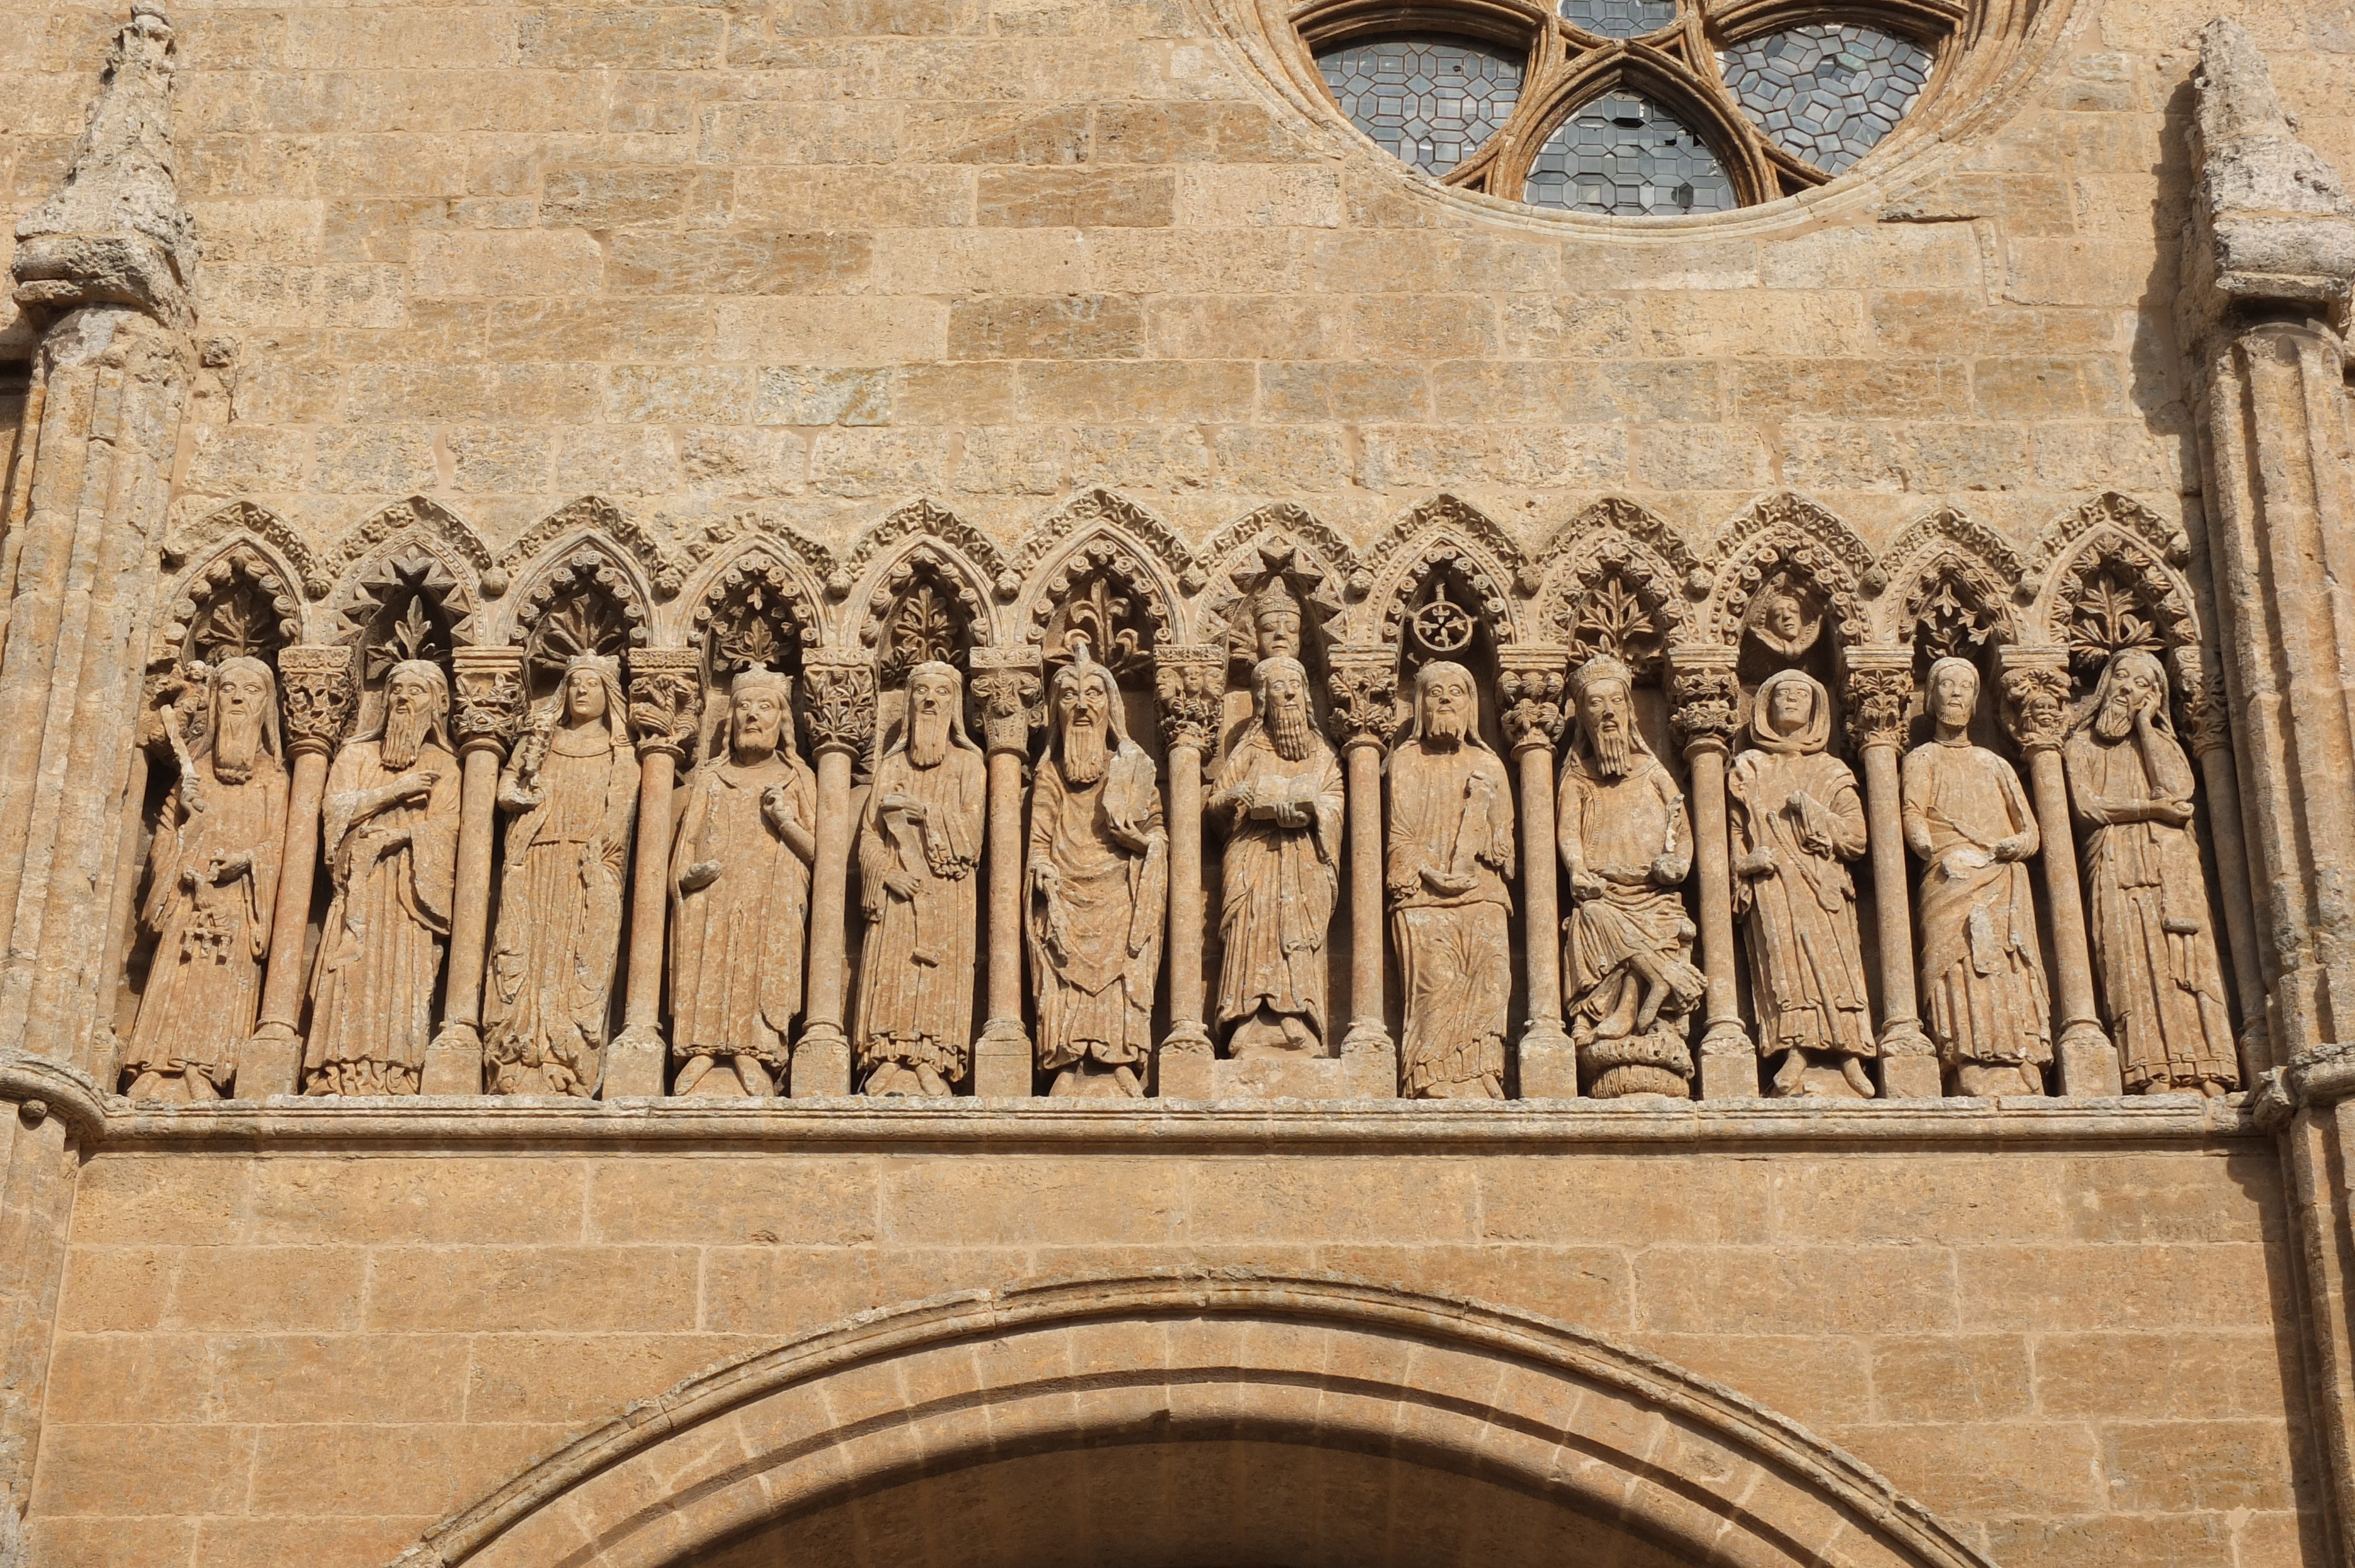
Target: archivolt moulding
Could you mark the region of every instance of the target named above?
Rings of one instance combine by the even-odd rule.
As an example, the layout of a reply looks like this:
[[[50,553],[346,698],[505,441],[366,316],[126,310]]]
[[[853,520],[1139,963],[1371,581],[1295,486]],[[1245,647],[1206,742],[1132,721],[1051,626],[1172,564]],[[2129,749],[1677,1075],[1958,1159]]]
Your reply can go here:
[[[860,1316],[714,1369],[631,1408],[431,1529],[396,1568],[677,1568],[750,1556],[772,1531],[814,1568],[847,1514],[860,1535],[860,1559],[1011,1567],[1051,1531],[1060,1558],[1090,1554],[1071,1531],[1096,1531],[1095,1552],[1217,1561],[1231,1520],[1263,1489],[1240,1467],[1186,1463],[1200,1444],[1239,1445],[1330,1479],[1344,1470],[1391,1477],[1460,1507],[1445,1510],[1447,1531],[1460,1535],[1495,1499],[1536,1525],[1487,1562],[1539,1563],[1582,1544],[1614,1562],[1795,1568],[1991,1568],[1960,1533],[1796,1424],[1727,1389],[1588,1331],[1522,1313],[1339,1277],[1239,1272],[1107,1275],[951,1296]],[[1196,1483],[1126,1493],[1118,1510],[1073,1507],[1094,1474],[1170,1463]],[[925,1494],[974,1495],[992,1504],[955,1517],[954,1551],[927,1552]],[[1363,1521],[1328,1508],[1305,1560],[1366,1550]],[[1374,1531],[1374,1556],[1416,1555],[1412,1532]],[[1027,1494],[1044,1470],[1052,1497]]]

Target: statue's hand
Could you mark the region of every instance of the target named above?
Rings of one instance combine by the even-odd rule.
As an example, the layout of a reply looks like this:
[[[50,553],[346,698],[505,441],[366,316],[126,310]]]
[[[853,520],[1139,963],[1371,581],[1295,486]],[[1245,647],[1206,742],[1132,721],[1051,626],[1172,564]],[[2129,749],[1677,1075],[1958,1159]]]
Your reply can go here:
[[[421,801],[428,799],[440,779],[439,771],[431,769],[421,769],[403,775],[394,785],[400,799],[414,801]]]
[[[1116,843],[1133,853],[1143,853],[1149,850],[1149,838],[1133,822],[1107,817],[1105,825],[1107,832]]]
[[[250,874],[252,867],[251,852],[239,852],[232,853],[215,852],[210,859],[207,875],[214,885],[221,885]]]
[[[1650,868],[1651,878],[1655,884],[1666,886],[1679,884],[1684,880],[1689,869],[1687,863],[1674,854],[1664,854],[1655,859]]]
[[[1996,860],[2008,863],[2015,862],[2024,859],[2028,852],[2026,835],[2013,835],[2000,840],[1992,847],[1992,853]]]
[[[682,892],[697,892],[709,885],[721,875],[722,866],[719,860],[706,860],[691,863],[680,875],[679,884]]]
[[[881,878],[882,885],[896,897],[911,902],[921,890],[922,883],[914,874],[902,871],[887,874]]]
[[[1771,850],[1761,849],[1743,856],[1735,867],[1737,874],[1748,877],[1759,877],[1775,874],[1779,869],[1777,858]]]
[[[1602,878],[1583,869],[1572,870],[1569,879],[1573,899],[1582,901],[1604,898],[1605,895],[1605,885]]]
[[[2194,809],[2189,801],[2169,800],[2156,800],[2151,803],[2152,814],[2155,819],[2172,826],[2180,827],[2189,825],[2194,818]]]
[[[198,884],[198,874],[194,867],[184,867],[180,869],[176,879],[177,885],[182,891],[193,891]]]
[[[1472,891],[1476,883],[1470,877],[1455,877],[1430,867],[1423,867],[1420,874],[1422,881],[1429,890],[1443,896],[1458,896]]]

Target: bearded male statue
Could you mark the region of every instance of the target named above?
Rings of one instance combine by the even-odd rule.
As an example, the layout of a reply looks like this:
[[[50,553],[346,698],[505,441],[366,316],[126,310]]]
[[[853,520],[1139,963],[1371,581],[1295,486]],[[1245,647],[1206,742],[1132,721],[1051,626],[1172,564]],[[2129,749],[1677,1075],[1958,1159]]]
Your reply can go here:
[[[905,715],[899,735],[878,766],[858,831],[858,853],[866,923],[854,1036],[864,1093],[880,1096],[949,1097],[969,1066],[973,984],[976,968],[977,878],[986,813],[986,762],[964,728],[962,674],[948,663],[927,661],[909,672]]]
[[[1970,1096],[2043,1093],[2042,1069],[2052,1061],[2049,998],[2026,860],[2041,847],[2037,821],[2017,774],[2001,756],[1972,743],[1968,732],[1979,692],[1979,673],[1967,660],[1947,656],[1931,665],[1926,692],[1935,738],[1906,755],[1902,767],[1902,819],[1907,845],[1925,866],[1915,903],[1921,946],[1918,969],[1930,1033],[1946,1068],[1950,1092]]]
[[[670,858],[672,1054],[678,1064],[674,1096],[773,1097],[789,1064],[788,1030],[803,1005],[805,952],[815,842],[816,789],[813,770],[794,752],[789,677],[756,667],[739,673],[731,683],[720,746],[691,771],[682,790]]]
[[[334,892],[314,969],[312,1022],[305,1052],[305,1093],[312,1095],[410,1095],[418,1093],[451,914],[460,814],[459,772],[446,729],[450,698],[446,675],[431,661],[404,661],[390,670],[379,716],[368,732],[342,747],[326,779],[322,825]]]
[[[1572,673],[1571,687],[1579,729],[1562,769],[1559,791],[1558,847],[1574,905],[1567,920],[1564,970],[1573,1038],[1597,1098],[1645,1093],[1686,1095],[1692,1069],[1686,1019],[1704,993],[1703,975],[1690,960],[1697,932],[1679,891],[1691,868],[1693,835],[1685,801],[1670,772],[1653,754],[1635,721],[1633,672],[1607,654],[1590,660]]]
[[[1753,744],[1736,758],[1726,779],[1732,836],[1732,911],[1745,920],[1760,1053],[1776,1065],[1769,1091],[1776,1097],[1819,1093],[1872,1098],[1875,1086],[1862,1064],[1877,1054],[1870,1017],[1852,883],[1848,866],[1868,849],[1866,813],[1852,769],[1828,751],[1831,706],[1825,687],[1801,670],[1786,669],[1769,676],[1758,688],[1750,726]],[[1838,1078],[1808,1073],[1810,1068],[1837,1068]]]
[[[2219,1097],[2238,1086],[2239,1074],[2192,819],[2193,772],[2169,718],[2166,669],[2148,652],[2129,649],[2114,654],[2102,672],[2092,707],[2063,746],[2063,759],[2081,840],[2092,945],[2107,1024],[2122,1057],[2124,1085],[2129,1094],[2190,1091]]]
[[[149,888],[140,912],[141,924],[158,939],[123,1062],[127,1095],[134,1100],[196,1102],[218,1099],[233,1086],[238,1047],[254,1029],[270,939],[287,810],[287,777],[282,761],[275,683],[270,667],[254,657],[225,661],[211,675],[207,726],[184,776],[166,797],[149,854]]]
[[[556,694],[539,705],[498,783],[497,804],[510,814],[498,916],[486,978],[482,1017],[485,1065],[494,1094],[594,1096],[601,1080],[613,983],[618,963],[626,867],[637,800],[639,769],[618,669],[612,659],[585,656],[570,660]]]
[[[1152,1044],[1151,1020],[1167,895],[1167,839],[1154,762],[1127,735],[1120,693],[1109,669],[1088,660],[1083,648],[1078,660],[1056,673],[1050,694],[1050,750],[1038,770],[1031,795],[1027,858],[1027,938],[1038,989],[1039,1062],[1052,1077],[1050,1095],[1141,1097]]]
[[[1227,832],[1220,930],[1223,947],[1216,1015],[1228,1056],[1240,1058],[1269,1054],[1333,1055],[1327,1003],[1327,934],[1337,900],[1345,789],[1343,773],[1332,749],[1313,727],[1305,670],[1296,659],[1279,656],[1260,661],[1253,673],[1254,718],[1220,760],[1208,806]]]
[[[1477,735],[1477,698],[1472,673],[1458,663],[1426,663],[1417,674],[1413,728],[1388,758],[1389,806],[1385,885],[1405,1001],[1401,1055],[1405,1097],[1502,1098],[1512,969],[1508,881],[1515,870],[1514,808],[1506,766]]]

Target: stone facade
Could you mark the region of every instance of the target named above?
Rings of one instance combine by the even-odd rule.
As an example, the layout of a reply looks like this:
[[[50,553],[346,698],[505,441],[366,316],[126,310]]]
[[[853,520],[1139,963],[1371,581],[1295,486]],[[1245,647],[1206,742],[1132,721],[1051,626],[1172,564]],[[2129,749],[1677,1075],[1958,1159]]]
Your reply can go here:
[[[1383,35],[1348,4],[1279,12],[1227,0],[907,0],[856,6],[155,8],[25,7],[1,26],[14,305],[0,331],[0,1566],[1160,1562],[2289,1565],[2355,1563],[2355,1366],[2346,1303],[2350,807],[2346,313],[2355,266],[2343,17],[2274,1],[2235,22],[2128,0],[1896,0],[1839,68],[1904,90],[1852,146],[1753,111],[1771,37],[1814,37],[1806,6],[1416,7],[1413,27],[1529,51],[1528,90],[1463,162],[1386,136],[1327,56]],[[1560,211],[1577,142],[1642,123],[1680,137],[1673,217]]]

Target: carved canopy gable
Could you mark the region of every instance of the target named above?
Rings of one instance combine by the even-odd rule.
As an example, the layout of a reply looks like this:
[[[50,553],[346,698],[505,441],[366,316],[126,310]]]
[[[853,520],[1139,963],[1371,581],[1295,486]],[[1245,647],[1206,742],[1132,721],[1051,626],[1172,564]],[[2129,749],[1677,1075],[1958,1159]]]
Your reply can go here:
[[[1010,598],[1019,582],[993,541],[953,514],[922,499],[897,509],[859,540],[836,574],[852,580],[860,620],[858,629],[858,644],[875,651],[883,686],[897,687],[913,664],[935,658],[963,667],[965,654],[974,647],[994,645],[996,629],[991,600]]]
[[[178,568],[219,541],[242,536],[254,540],[282,564],[309,600],[324,599],[332,590],[335,579],[299,531],[268,509],[248,501],[238,501],[169,532],[161,547],[161,560],[167,568]]]
[[[1262,507],[1221,528],[1201,553],[1209,582],[1198,626],[1205,643],[1227,642],[1238,650],[1250,642],[1249,598],[1273,580],[1281,579],[1313,624],[1338,633],[1347,599],[1363,596],[1371,582],[1348,542],[1305,509],[1288,502]]]
[[[303,614],[293,574],[272,548],[252,537],[232,537],[184,576],[168,596],[150,649],[150,668],[193,663],[216,664],[227,658],[251,655],[274,664],[277,650],[302,641]]]
[[[1039,646],[1050,663],[1069,657],[1074,641],[1084,639],[1093,658],[1113,666],[1122,680],[1148,678],[1152,648],[1182,640],[1181,594],[1199,578],[1189,551],[1164,524],[1111,493],[1095,490],[1081,496],[1026,538],[1017,558],[1026,584],[1025,638]]]
[[[512,581],[519,579],[533,564],[577,535],[600,538],[618,556],[625,556],[655,597],[667,600],[678,594],[683,584],[683,570],[651,534],[603,497],[590,494],[576,499],[529,527],[498,556],[497,567]]]
[[[433,542],[411,534],[396,540],[390,550],[360,572],[339,603],[336,622],[342,641],[357,648],[363,684],[374,688],[395,662],[421,659],[446,663],[453,650],[474,643],[475,605],[459,571]]]
[[[696,594],[688,629],[688,642],[702,653],[707,679],[718,683],[748,668],[763,667],[789,673],[798,667],[804,652],[820,643],[820,614],[810,570],[777,546],[762,540],[741,549],[707,576]]]
[[[464,520],[442,505],[418,495],[388,505],[354,527],[338,540],[321,563],[321,570],[331,582],[347,582],[358,562],[385,560],[397,553],[410,553],[419,546],[442,556],[453,578],[465,587],[470,613],[476,584],[485,597],[496,598],[505,592],[506,582],[496,575],[492,553],[478,533]]]
[[[1705,569],[1682,539],[1664,520],[1625,498],[1607,497],[1584,508],[1558,532],[1539,558],[1539,621],[1547,637],[1569,646],[1572,667],[1601,653],[1618,657],[1642,676],[1657,677],[1668,647],[1686,639],[1692,590],[1709,585]]]
[[[1975,659],[1991,644],[2019,641],[2021,629],[2013,603],[2025,572],[2019,556],[1998,533],[1953,506],[1941,506],[1909,524],[1884,556],[1891,590],[1883,595],[1878,610],[1883,619],[1881,641],[1913,646],[1923,660],[1955,655]]]
[[[1522,550],[1502,528],[1478,510],[1451,495],[1442,494],[1411,510],[1378,542],[1369,557],[1374,641],[1399,644],[1408,664],[1455,657],[1469,648],[1482,623],[1499,645],[1518,640],[1520,591],[1530,570]]]
[[[1773,590],[1799,600],[1803,619],[1818,618],[1842,646],[1864,641],[1868,630],[1861,601],[1867,592],[1878,592],[1884,580],[1865,543],[1835,514],[1803,497],[1785,491],[1760,499],[1722,531],[1711,553],[1718,565],[1707,620],[1707,640],[1725,644],[1741,644],[1745,633],[1759,629],[1759,612],[1768,609]]]
[[[519,598],[508,640],[526,651],[526,677],[536,694],[550,688],[570,659],[586,654],[615,658],[647,642],[649,611],[643,585],[617,547],[600,535],[574,539],[540,567]]]
[[[2066,646],[2078,676],[2089,679],[2113,653],[2130,647],[2163,654],[2199,643],[2200,630],[2193,589],[2181,570],[2190,561],[2190,546],[2180,532],[2145,505],[2109,492],[2072,511],[2046,532],[2036,549],[2039,622],[2049,640]]]

